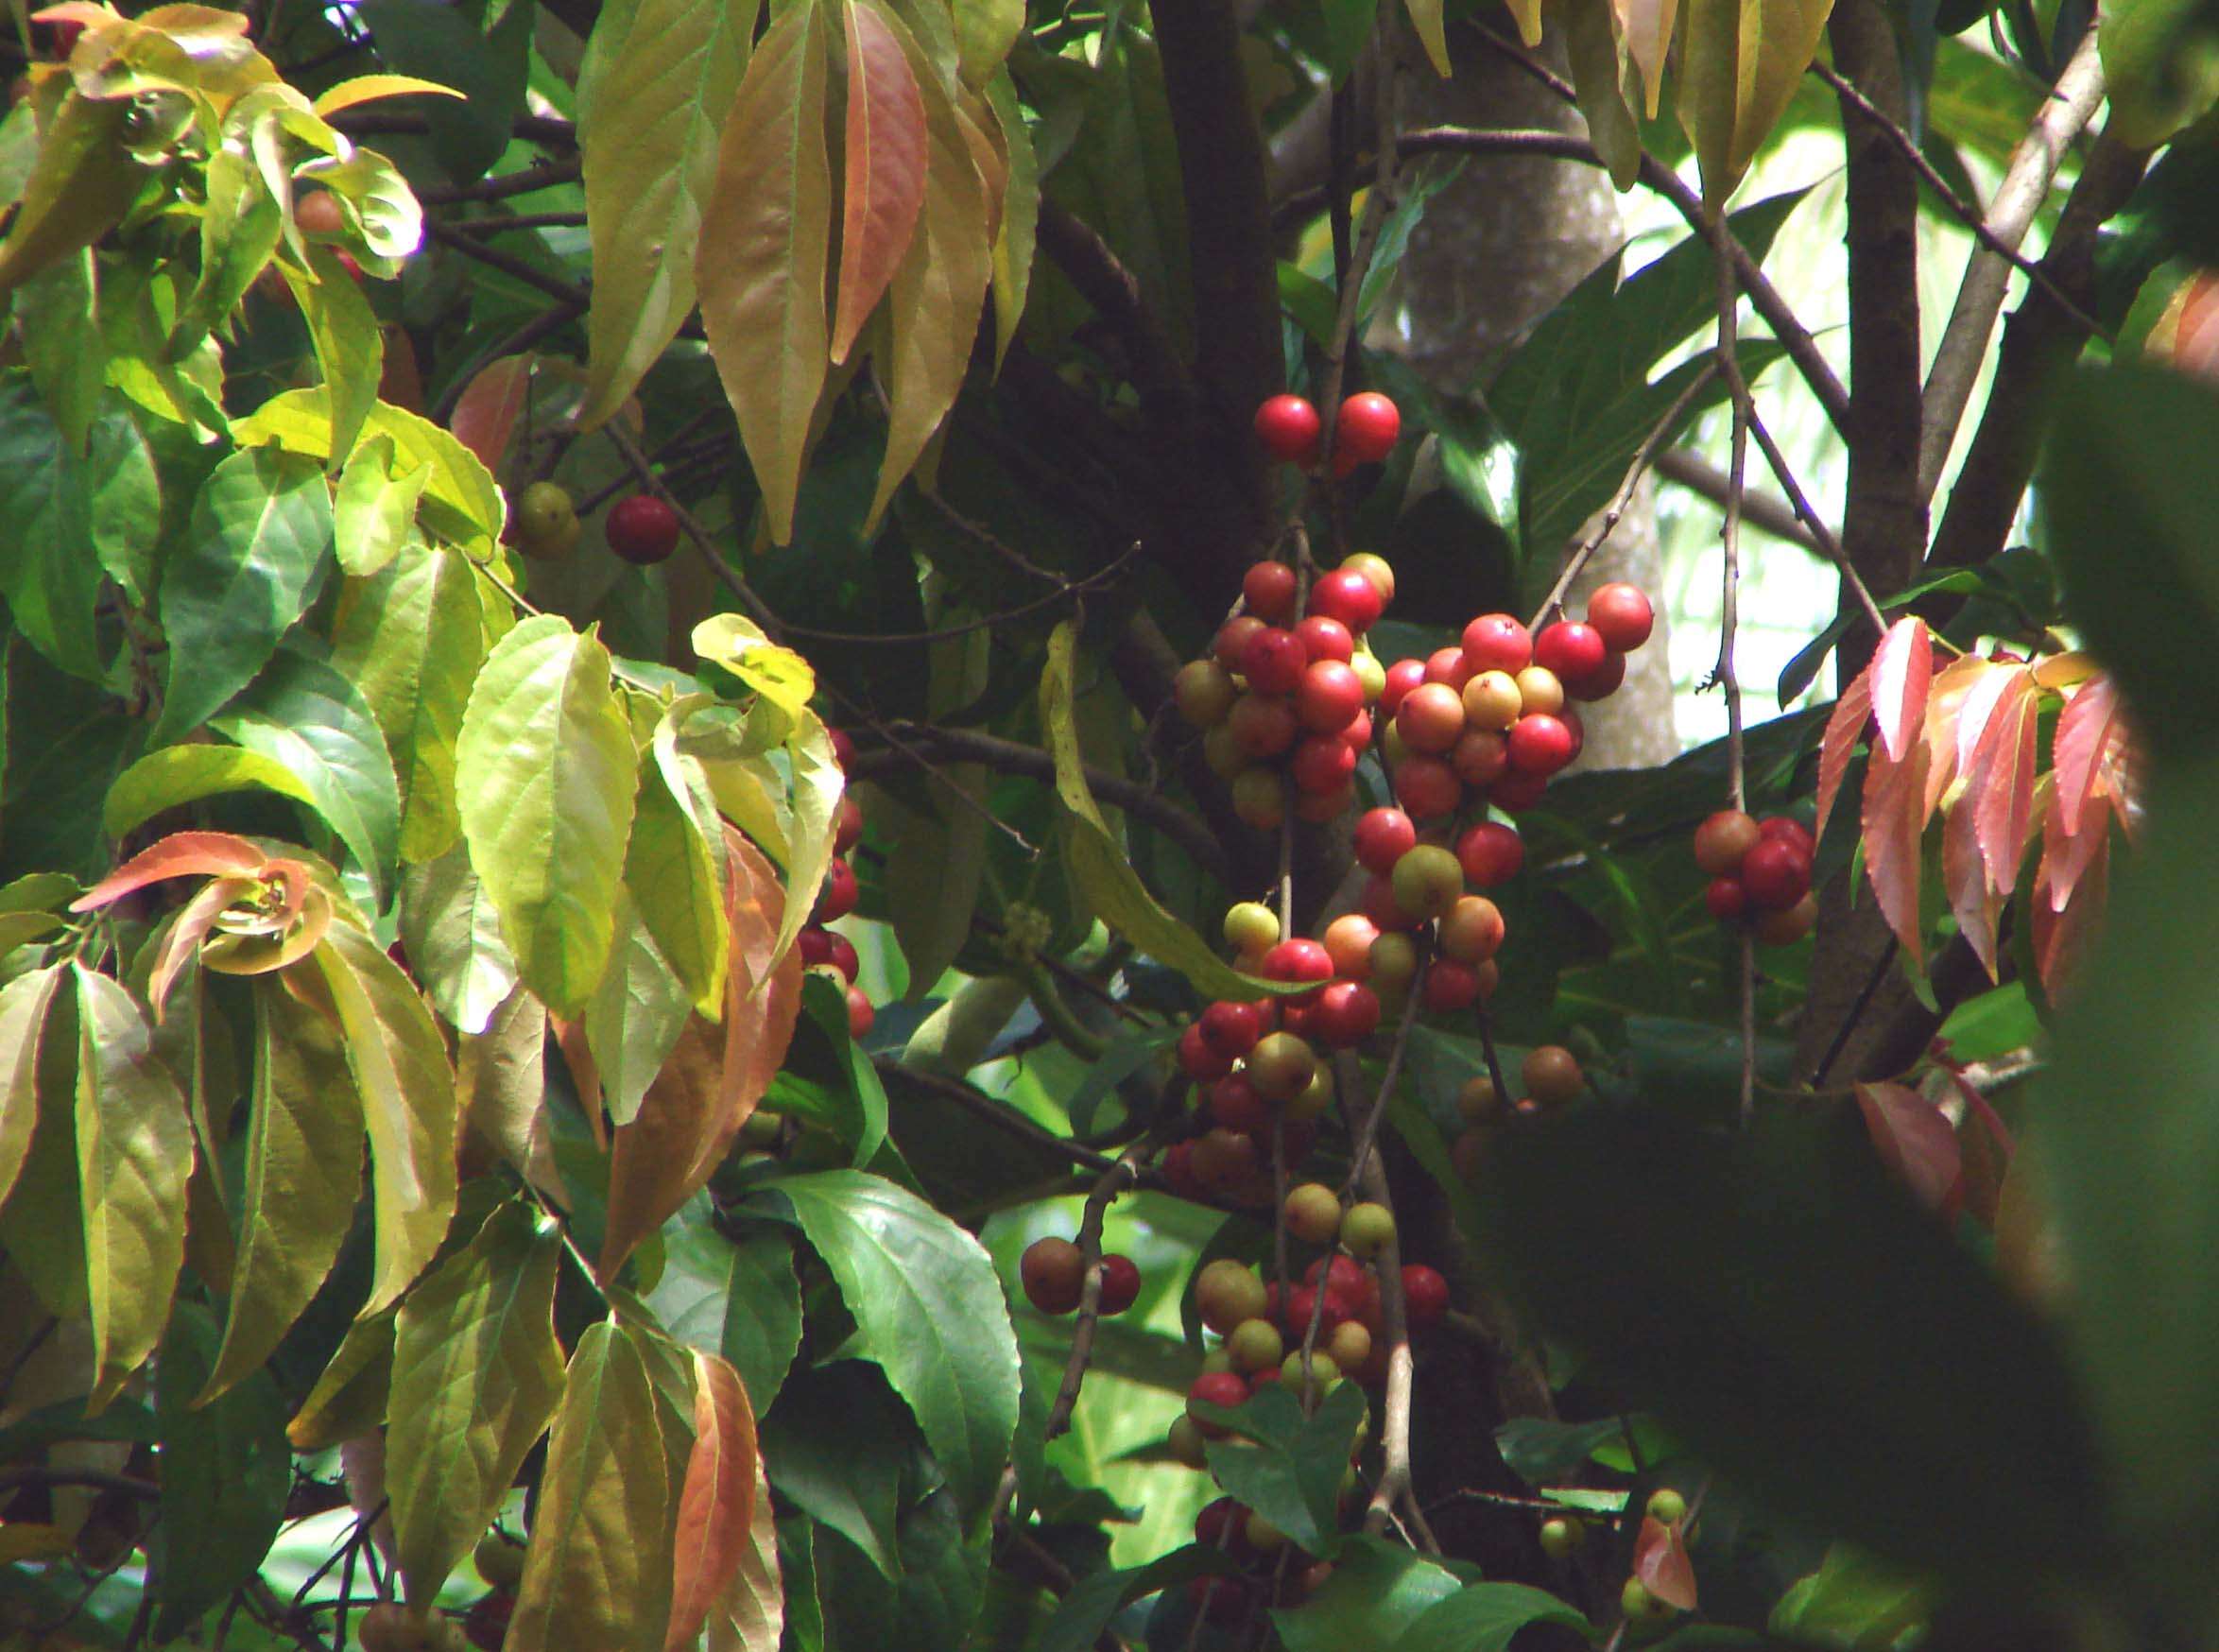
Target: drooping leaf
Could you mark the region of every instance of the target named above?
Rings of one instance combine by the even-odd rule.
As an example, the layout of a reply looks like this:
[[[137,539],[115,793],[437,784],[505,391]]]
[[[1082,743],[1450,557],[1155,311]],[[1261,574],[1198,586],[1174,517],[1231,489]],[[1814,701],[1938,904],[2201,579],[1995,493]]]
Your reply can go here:
[[[64,975],[59,964],[26,972],[0,989],[0,1207],[4,1205],[29,1154],[39,1110],[38,1077],[40,1055],[48,1016]]]
[[[1335,1535],[1342,1468],[1351,1453],[1357,1428],[1367,1415],[1367,1402],[1354,1385],[1343,1383],[1323,1396],[1315,1413],[1305,1416],[1294,1385],[1269,1385],[1239,1409],[1212,1419],[1222,1423],[1232,1418],[1240,1437],[1211,1441],[1208,1450],[1211,1472],[1228,1493],[1283,1531],[1304,1553],[1329,1554]]]
[[[94,628],[94,611],[100,573],[99,562],[84,554],[69,530],[71,458],[61,431],[26,376],[0,383],[0,513],[11,529],[0,542],[0,592],[16,629],[49,661],[78,677],[98,679],[102,666]]]
[[[319,1451],[370,1432],[385,1421],[395,1335],[396,1310],[391,1309],[353,1321],[305,1400],[286,1426],[286,1437],[295,1451]]]
[[[504,467],[516,425],[529,403],[540,362],[538,354],[525,353],[503,357],[487,365],[473,376],[459,396],[448,420],[449,430],[490,473],[499,473]]]
[[[2127,729],[2113,678],[2098,674],[2070,697],[2059,715],[2054,737],[2055,815],[2067,836],[2080,832],[2085,812],[2104,792],[2117,788],[2117,766],[2127,742]]]
[[[589,1326],[571,1357],[560,1406],[553,1424],[535,1523],[507,1639],[515,1644],[563,1652],[662,1652],[669,1611],[671,1582],[670,1516],[677,1489],[670,1487],[654,1388],[644,1357],[631,1335],[610,1320]]]
[[[387,1484],[398,1546],[398,1560],[411,1602],[428,1603],[498,1513],[525,1455],[553,1418],[563,1385],[562,1356],[553,1329],[553,1306],[562,1246],[551,1221],[516,1200],[496,1210],[470,1244],[440,1264],[403,1302],[396,1320],[387,1445]]]
[[[817,1369],[797,1370],[777,1402],[761,1420],[759,1437],[771,1485],[789,1508],[796,1508],[851,1546],[877,1574],[870,1584],[882,1589],[900,1577],[899,1520],[903,1471],[920,1456],[917,1426],[877,1367],[850,1358]]]
[[[1816,796],[1815,833],[1822,836],[1855,748],[1866,736],[1871,714],[1871,695],[1868,672],[1861,674],[1845,689],[1832,711],[1822,739]]]
[[[637,766],[630,729],[610,682],[609,652],[593,636],[577,634],[558,615],[525,620],[493,646],[476,679],[459,731],[456,750],[458,808],[472,863],[493,902],[521,979],[560,1016],[581,1011],[607,961],[613,936],[612,909],[633,811]]]
[[[733,1368],[722,1359],[697,1350],[694,1353],[694,1443],[678,1506],[672,1604],[664,1652],[674,1652],[695,1642],[718,1603],[739,1576],[754,1545],[755,1502],[761,1468],[750,1398]]]
[[[866,0],[844,0],[842,15],[847,49],[845,175],[837,301],[830,346],[831,361],[842,362],[908,249],[924,201],[927,157],[926,110],[915,74],[886,14]]]
[[[402,96],[425,95],[459,98],[465,95],[456,89],[430,79],[400,74],[368,74],[341,81],[319,93],[313,102],[314,112],[324,117],[366,102]]]
[[[466,1037],[483,1033],[498,1007],[511,994],[517,980],[514,960],[501,936],[498,917],[462,846],[458,844],[438,858],[409,869],[401,881],[399,927],[411,967],[439,1012]]]
[[[1535,1623],[1555,1624],[1585,1635],[1593,1632],[1584,1617],[1560,1598],[1544,1591],[1517,1583],[1487,1582],[1468,1585],[1446,1595],[1423,1610],[1394,1643],[1397,1652],[1506,1652],[1520,1630]]]
[[[985,90],[1009,154],[1008,177],[992,257],[992,291],[995,331],[995,367],[999,370],[1015,336],[1025,307],[1033,266],[1040,196],[1040,166],[1034,145],[1006,70],[1000,70],[989,80]]]
[[[183,1258],[186,1183],[195,1156],[184,1098],[152,1050],[150,1029],[137,1003],[119,982],[73,963],[77,1015],[77,1150],[95,1372],[87,1410],[98,1410],[160,1343]]]
[[[1965,773],[1966,792],[1956,806],[1972,808],[1975,833],[1991,888],[2004,894],[2016,885],[2019,864],[2028,840],[2032,823],[2038,695],[2028,674],[2015,671],[2003,678],[2007,686],[1987,720]]]
[[[314,806],[317,800],[306,780],[275,757],[235,747],[207,745],[167,747],[146,754],[118,775],[107,794],[102,813],[102,827],[111,837],[122,837],[157,814],[204,797],[249,789],[266,790]]]
[[[1429,61],[1439,76],[1446,79],[1452,73],[1452,63],[1445,37],[1445,0],[1404,0],[1405,9]],[[1521,36],[1529,47],[1540,43],[1539,0],[1521,0],[1511,8],[1520,26]]]
[[[371,406],[376,402],[384,364],[384,341],[376,318],[353,275],[341,264],[335,250],[319,245],[309,247],[308,270],[304,275],[284,265],[286,279],[306,324],[333,410],[332,464],[339,467],[351,456]]]
[[[1631,188],[1639,177],[1643,147],[1634,112],[1640,96],[1634,71],[1615,24],[1613,0],[1570,0],[1559,11],[1564,23],[1567,58],[1588,130],[1615,187],[1623,192]]]
[[[1958,1179],[1962,1159],[1955,1130],[1937,1106],[1911,1087],[1898,1083],[1868,1083],[1856,1086],[1857,1100],[1877,1152],[1890,1170],[1901,1177],[1920,1202],[1931,1209],[1939,1209]]]
[[[153,736],[158,743],[171,741],[197,727],[257,676],[310,600],[334,539],[331,497],[318,466],[269,449],[250,449],[232,454],[216,466],[196,498],[188,531],[163,564],[159,613],[169,646],[167,692]]]
[[[776,1228],[730,1238],[710,1221],[706,1198],[698,1197],[683,1208],[677,1222],[665,1230],[664,1269],[647,1302],[673,1335],[694,1348],[720,1356],[737,1370],[756,1409],[766,1410],[774,1402],[799,1347],[801,1328],[801,1301],[789,1234]]]
[[[748,1540],[725,1592],[718,1600],[707,1625],[709,1652],[777,1652],[784,1624],[784,1601],[770,1489],[763,1462],[758,1453]]]
[[[1642,113],[1651,121],[1658,117],[1664,62],[1672,43],[1678,0],[1611,0],[1626,54],[1638,72],[1643,93]]]
[[[256,1048],[244,1176],[236,1223],[240,1239],[223,1339],[202,1402],[260,1368],[323,1283],[347,1236],[362,1179],[364,1121],[339,1027],[320,1010],[297,999],[273,979],[254,988]]]
[[[1922,833],[1927,819],[1926,780],[1931,755],[1922,741],[1912,744],[1907,761],[1897,765],[1877,748],[1870,756],[1863,800],[1862,825],[1866,872],[1884,916],[1914,963],[1924,957],[1919,915]]]
[[[465,1125],[493,1145],[511,1167],[561,1208],[570,1209],[576,1203],[555,1162],[553,1134],[546,1096],[545,1050],[548,1021],[543,1004],[520,989],[502,1001],[480,1034],[461,1034],[457,1041],[457,1084]]]
[[[714,188],[702,211],[695,274],[707,337],[764,496],[769,532],[782,544],[791,537],[796,498],[813,417],[827,370],[829,340],[826,286],[831,222],[831,173],[824,128],[829,72],[823,23],[817,6],[792,7],[771,26],[750,60],[720,139]]]
[[[652,1081],[662,1068],[690,1017],[688,995],[644,924],[629,893],[620,886],[615,914],[616,933],[607,966],[585,1009],[583,1026],[611,1121],[620,1127],[631,1124]]]
[[[794,1221],[829,1267],[861,1332],[861,1349],[883,1368],[895,1390],[907,1402],[970,1521],[983,1511],[998,1481],[1016,1422],[1019,1387],[1017,1351],[1006,1304],[989,1258],[972,1238],[919,1198],[878,1178],[848,1169],[783,1178],[750,1201],[765,1213]]]
[[[26,283],[15,301],[25,356],[33,380],[73,453],[82,456],[106,378],[107,355],[96,321],[96,265],[88,250],[58,261]],[[218,169],[212,160],[209,181],[214,189]]]
[[[454,1213],[456,1191],[457,1107],[454,1077],[441,1037],[416,988],[370,937],[346,923],[335,923],[305,970],[314,969],[338,1017],[370,1138],[376,1241],[372,1287],[364,1313],[373,1313],[398,1298],[436,1253]]]
[[[1759,147],[1780,118],[1814,57],[1832,8],[1832,0],[1686,0],[1677,104],[1680,124],[1691,135],[1702,175],[1706,208],[1715,220]]]
[[[730,943],[722,908],[721,830],[700,763],[677,749],[675,716],[665,716],[643,759],[637,807],[626,857],[625,881],[640,917],[665,963],[691,993],[695,1008],[713,1019],[720,1016]]]
[[[1890,761],[1901,764],[1911,742],[1922,731],[1932,676],[1932,644],[1924,620],[1913,615],[1897,620],[1883,637],[1868,666],[1873,713],[1880,738]]]
[[[79,95],[73,83],[65,83],[45,120],[36,158],[5,240],[0,242],[0,294],[6,293],[60,259],[89,247],[123,217],[149,174],[124,140],[133,105],[127,99],[95,99]]]
[[[771,641],[760,626],[739,613],[727,612],[712,616],[696,627],[689,639],[696,654],[725,668],[792,716],[802,714],[817,692],[816,673],[802,655]]]

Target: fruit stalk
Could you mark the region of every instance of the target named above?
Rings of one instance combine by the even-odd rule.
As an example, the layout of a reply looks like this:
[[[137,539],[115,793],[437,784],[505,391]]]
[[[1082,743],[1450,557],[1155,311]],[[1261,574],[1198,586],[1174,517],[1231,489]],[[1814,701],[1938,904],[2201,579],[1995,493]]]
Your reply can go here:
[[[1051,1442],[1068,1430],[1089,1363],[1101,1309],[1103,1265],[1102,1232],[1108,1208],[1122,1192],[1138,1184],[1141,1162],[1156,1147],[1152,1137],[1144,1135],[1124,1152],[1099,1179],[1085,1202],[1077,1241],[1084,1262],[1083,1285],[1072,1344],[1058,1389],[1046,1420],[1043,1438]]]

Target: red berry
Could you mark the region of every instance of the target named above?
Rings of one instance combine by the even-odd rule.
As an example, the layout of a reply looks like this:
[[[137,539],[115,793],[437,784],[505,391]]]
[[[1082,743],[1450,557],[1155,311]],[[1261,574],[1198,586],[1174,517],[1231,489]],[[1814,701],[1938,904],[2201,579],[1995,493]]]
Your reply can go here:
[[[1320,659],[1308,665],[1294,691],[1295,708],[1301,725],[1317,733],[1337,734],[1364,711],[1363,685],[1352,666],[1339,660]]]
[[[1297,790],[1294,812],[1298,818],[1316,825],[1334,820],[1353,810],[1358,800],[1354,781],[1346,778],[1336,788],[1322,792]]]
[[[1450,750],[1464,731],[1466,719],[1462,700],[1455,689],[1444,683],[1428,681],[1419,685],[1403,697],[1395,714],[1395,727],[1406,748],[1415,752],[1434,756]]]
[[[1795,905],[1809,891],[1812,870],[1811,857],[1795,842],[1777,836],[1762,840],[1742,859],[1741,877],[1750,904],[1762,910],[1782,910]]]
[[[1611,582],[1596,588],[1588,600],[1587,623],[1599,632],[1609,648],[1622,654],[1640,647],[1653,634],[1654,613],[1649,599],[1639,588],[1626,582]]]
[[[641,493],[628,496],[612,506],[605,523],[605,537],[611,551],[622,559],[636,565],[653,565],[667,559],[676,546],[679,533],[679,520],[671,506],[655,494]]]
[[[1299,721],[1294,706],[1288,699],[1251,692],[1244,695],[1234,703],[1226,725],[1239,749],[1257,759],[1276,757],[1292,747],[1299,731]]]
[[[1078,1305],[1083,1288],[1085,1260],[1077,1245],[1063,1237],[1043,1237],[1027,1248],[1021,1260],[1020,1282],[1027,1299],[1040,1311],[1055,1316],[1074,1311]]]
[[[1570,733],[1572,742],[1571,757],[1575,761],[1584,748],[1584,721],[1577,713],[1568,709],[1557,714]]]
[[[1506,613],[1494,613],[1478,616],[1468,624],[1461,636],[1462,650],[1473,676],[1491,669],[1514,675],[1533,662],[1532,642],[1524,625]]]
[[[1321,990],[1313,1014],[1312,1030],[1317,1041],[1330,1048],[1346,1049],[1361,1043],[1376,1030],[1382,1014],[1378,997],[1369,988],[1356,982],[1335,981]]]
[[[1254,419],[1254,430],[1267,451],[1278,460],[1305,468],[1316,463],[1323,423],[1315,407],[1306,399],[1284,393],[1265,400],[1259,407]]]
[[[1424,661],[1410,659],[1397,662],[1385,669],[1384,685],[1378,704],[1383,714],[1392,716],[1409,693],[1426,681]]]
[[[1394,896],[1391,879],[1387,876],[1375,874],[1367,880],[1359,903],[1361,914],[1370,921],[1374,928],[1384,931],[1403,931],[1415,928],[1418,921],[1401,905]]]
[[[858,889],[855,875],[846,859],[835,857],[831,863],[813,915],[815,921],[821,925],[850,914],[857,904]]]
[[[1394,866],[1417,841],[1416,828],[1409,816],[1395,808],[1374,808],[1359,817],[1354,827],[1353,845],[1355,857],[1367,869],[1383,878],[1391,874]]]
[[[1354,654],[1354,639],[1349,628],[1342,622],[1327,615],[1313,612],[1300,621],[1294,628],[1305,646],[1309,660],[1313,662],[1324,661],[1351,662]]]
[[[1362,634],[1379,620],[1385,605],[1376,585],[1360,571],[1343,568],[1322,575],[1313,585],[1308,605],[1311,614],[1333,618],[1355,634]]]
[[[1425,681],[1441,684],[1460,693],[1474,674],[1461,649],[1454,646],[1437,649],[1428,655],[1425,663]]]
[[[1737,877],[1722,876],[1714,879],[1706,886],[1705,904],[1711,915],[1721,921],[1735,921],[1743,916],[1746,903],[1746,893],[1741,881]]]
[[[1296,1338],[1305,1334],[1314,1315],[1320,1315],[1320,1296],[1314,1284],[1306,1284],[1293,1289],[1288,1298],[1289,1331]],[[1328,1287],[1323,1294],[1321,1314],[1318,1320],[1321,1334],[1353,1316],[1352,1306],[1345,1293]]]
[[[1318,734],[1303,740],[1296,747],[1291,763],[1291,774],[1298,790],[1310,798],[1338,795],[1348,784],[1356,768],[1358,754],[1355,749],[1336,734]]]
[[[1533,639],[1533,661],[1567,682],[1591,677],[1603,668],[1608,650],[1600,633],[1591,626],[1577,622],[1560,622],[1543,628]]]
[[[1313,1260],[1300,1278],[1303,1285],[1316,1286],[1322,1277],[1327,1282],[1327,1287],[1353,1304],[1367,1281],[1363,1267],[1351,1257],[1335,1254],[1329,1258],[1323,1257]]]
[[[1340,731],[1340,737],[1360,754],[1370,746],[1374,733],[1373,721],[1368,712],[1361,712]]]
[[[1267,1104],[1244,1076],[1236,1074],[1214,1083],[1210,1092],[1210,1114],[1213,1126],[1257,1136],[1268,1131],[1274,1117]]]
[[[1229,1431],[1223,1426],[1195,1415],[1196,1404],[1208,1404],[1229,1409],[1236,1408],[1247,1399],[1247,1385],[1239,1375],[1229,1370],[1204,1373],[1195,1381],[1188,1393],[1188,1413],[1207,1437],[1223,1437]]]
[[[1242,1579],[1210,1575],[1199,1575],[1189,1579],[1186,1588],[1190,1604],[1194,1610],[1221,1626],[1238,1625],[1248,1615],[1248,1586]]]
[[[846,855],[859,840],[864,824],[862,809],[851,795],[843,795],[836,814],[834,851],[836,854]]]
[[[1251,614],[1239,614],[1229,620],[1220,628],[1213,641],[1212,654],[1229,672],[1245,673],[1245,654],[1248,642],[1264,628],[1265,622]]]
[[[1484,822],[1470,829],[1456,841],[1455,852],[1469,886],[1480,888],[1495,887],[1508,881],[1522,869],[1523,858],[1522,839],[1515,830],[1498,822]]]
[[[1231,1496],[1221,1496],[1204,1506],[1196,1515],[1195,1525],[1196,1541],[1206,1546],[1216,1547],[1236,1545],[1240,1541],[1247,1511]]]
[[[1480,997],[1481,982],[1477,967],[1451,958],[1436,958],[1428,967],[1424,975],[1421,998],[1425,1007],[1433,1013],[1449,1013],[1470,1007]]]
[[[1562,679],[1563,689],[1571,697],[1585,701],[1600,700],[1615,693],[1624,682],[1626,667],[1626,655],[1615,650],[1607,652],[1602,665],[1594,672],[1583,677]]]
[[[1099,1312],[1106,1316],[1120,1315],[1131,1307],[1138,1297],[1142,1281],[1137,1265],[1127,1257],[1121,1254],[1108,1254],[1103,1257],[1098,1305]]]
[[[1468,729],[1449,753],[1449,761],[1460,779],[1469,785],[1485,788],[1501,779],[1507,766],[1507,749],[1504,735],[1489,730]]]
[[[1336,422],[1334,439],[1336,456],[1355,464],[1382,462],[1391,451],[1400,436],[1400,415],[1395,404],[1382,393],[1368,391],[1353,395],[1343,401]]]
[[[1284,982],[1324,982],[1332,979],[1333,972],[1331,957],[1321,943],[1313,939],[1297,938],[1281,941],[1266,952],[1262,962],[1261,975],[1267,980]]]
[[[1285,563],[1274,560],[1264,560],[1251,565],[1244,576],[1243,588],[1244,599],[1248,611],[1271,624],[1281,623],[1293,613],[1298,593],[1298,578],[1295,569]]]
[[[1431,819],[1454,814],[1462,800],[1462,785],[1451,766],[1436,757],[1410,756],[1396,765],[1391,778],[1394,793],[1399,803],[1414,817]]]
[[[1254,1004],[1242,1002],[1219,1001],[1207,1006],[1197,1023],[1202,1039],[1214,1050],[1228,1057],[1240,1058],[1253,1048],[1263,1033],[1263,1019]]]
[[[1542,713],[1522,716],[1507,732],[1507,748],[1510,768],[1519,773],[1544,778],[1561,769],[1572,759],[1575,749],[1573,731],[1561,718]]]
[[[796,938],[796,948],[805,968],[828,965],[832,962],[831,932],[814,924],[802,926]]]
[[[836,765],[845,772],[851,767],[856,754],[852,737],[840,728],[831,728],[827,731]]]
[[[1490,800],[1505,812],[1515,814],[1529,808],[1540,802],[1547,788],[1548,779],[1547,775],[1521,772],[1508,772],[1490,788]]]
[[[1402,1270],[1406,1319],[1412,1329],[1423,1329],[1437,1323],[1447,1311],[1449,1304],[1448,1285],[1442,1275],[1428,1265],[1413,1264],[1404,1265]]]
[[[1735,876],[1746,852],[1763,837],[1762,830],[1750,816],[1737,809],[1715,811],[1698,826],[1694,835],[1693,852],[1698,868],[1714,877]]]
[[[1303,644],[1291,629],[1267,626],[1250,636],[1243,650],[1240,672],[1247,678],[1252,691],[1279,696],[1293,692],[1309,662]]]
[[[1761,838],[1780,838],[1795,844],[1808,856],[1815,853],[1815,841],[1810,831],[1799,822],[1789,817],[1771,817],[1759,823],[1758,830]]]
[[[1182,1071],[1196,1082],[1205,1083],[1223,1078],[1231,1073],[1236,1057],[1210,1041],[1199,1022],[1189,1025],[1181,1034],[1177,1043],[1177,1056]]]
[[[830,955],[829,963],[840,972],[851,986],[856,982],[859,972],[859,957],[853,945],[846,937],[834,932],[829,936]]]
[[[1192,1144],[1181,1141],[1166,1149],[1162,1157],[1161,1167],[1166,1185],[1175,1196],[1189,1199],[1199,1199],[1205,1193],[1192,1165]]]

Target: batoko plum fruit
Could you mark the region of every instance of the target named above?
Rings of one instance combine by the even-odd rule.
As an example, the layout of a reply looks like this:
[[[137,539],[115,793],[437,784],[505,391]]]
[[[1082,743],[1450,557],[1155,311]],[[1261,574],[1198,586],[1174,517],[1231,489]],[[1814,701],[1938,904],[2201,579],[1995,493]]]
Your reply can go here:
[[[1757,818],[1739,809],[1725,809],[1709,816],[1694,831],[1692,852],[1698,868],[1711,877],[1703,894],[1707,910],[1721,922],[1744,927],[1763,945],[1788,945],[1804,938],[1815,923],[1816,905],[1812,887],[1815,843],[1808,829],[1790,817]]]

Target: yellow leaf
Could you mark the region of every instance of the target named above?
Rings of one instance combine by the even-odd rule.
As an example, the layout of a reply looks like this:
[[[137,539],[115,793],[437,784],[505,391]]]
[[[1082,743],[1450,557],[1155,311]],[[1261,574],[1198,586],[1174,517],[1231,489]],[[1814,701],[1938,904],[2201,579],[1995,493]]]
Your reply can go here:
[[[453,88],[432,81],[400,74],[373,74],[352,78],[328,88],[314,100],[312,107],[315,113],[322,117],[371,100],[420,95],[462,98],[464,95]]]
[[[1679,0],[1611,0],[1624,52],[1638,71],[1643,92],[1643,108],[1648,120],[1657,118],[1665,62],[1672,42]]]
[[[1452,75],[1452,67],[1444,32],[1444,0],[1404,0],[1408,15],[1432,65],[1444,79]],[[1539,0],[1527,0],[1538,25],[1528,39],[1528,44],[1539,43],[1538,14]],[[1514,6],[1513,10],[1519,17],[1522,35],[1525,33],[1524,14]]]
[[[724,667],[790,714],[800,714],[816,695],[815,671],[800,654],[771,642],[758,625],[737,613],[721,613],[700,622],[692,632],[692,645],[697,656]]]
[[[1758,149],[1777,123],[1812,61],[1832,7],[1832,0],[1686,0],[1676,102],[1682,127],[1690,133],[1701,170],[1706,209],[1715,220]]]

